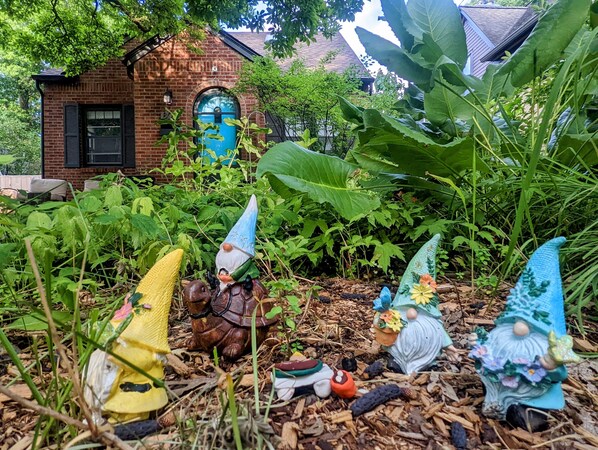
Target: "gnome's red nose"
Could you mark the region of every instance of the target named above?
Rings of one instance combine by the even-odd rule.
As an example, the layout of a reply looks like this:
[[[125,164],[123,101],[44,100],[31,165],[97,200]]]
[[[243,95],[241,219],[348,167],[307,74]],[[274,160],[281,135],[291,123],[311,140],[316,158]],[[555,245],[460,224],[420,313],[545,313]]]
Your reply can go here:
[[[222,249],[227,252],[228,252],[232,251],[233,247],[230,243],[225,243],[222,245]]]

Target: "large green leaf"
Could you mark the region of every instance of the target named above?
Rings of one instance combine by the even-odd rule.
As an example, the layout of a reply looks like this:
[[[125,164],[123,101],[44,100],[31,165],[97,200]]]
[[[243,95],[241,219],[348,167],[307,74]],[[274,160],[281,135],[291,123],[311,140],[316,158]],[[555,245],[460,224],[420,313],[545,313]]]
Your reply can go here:
[[[461,69],[464,67],[467,59],[467,49],[464,29],[462,23],[461,16],[457,7],[452,0],[409,0],[407,4],[407,9],[415,24],[425,33],[429,34],[432,39],[440,48],[445,55],[458,64]]]
[[[466,121],[471,119],[474,113],[474,109],[462,96],[464,89],[454,87],[452,91],[437,83],[430,92],[425,93],[424,100],[424,105],[428,120],[433,124],[440,126],[444,125],[448,121],[454,125],[457,120],[461,120]],[[456,132],[451,133],[455,136]]]
[[[369,109],[363,111],[362,116],[363,124],[357,132],[358,138],[358,145],[351,153],[352,157],[366,170],[393,173],[400,173],[419,177],[423,177],[430,173],[441,176],[458,178],[463,171],[473,167],[474,148],[472,139],[468,137],[456,139],[446,144],[437,143],[422,133],[412,129],[396,119],[374,110]],[[487,171],[489,167],[476,155],[476,166],[478,170]]]
[[[512,86],[519,87],[526,84],[556,62],[587,19],[591,0],[560,0],[550,7],[546,13],[541,17],[531,34],[522,45],[500,68],[497,75],[510,74]]]
[[[404,0],[381,0],[381,4],[385,19],[388,23],[393,32],[400,42],[402,47],[411,52],[415,39],[413,38],[420,38],[422,34],[422,30],[414,23],[407,10]]]
[[[355,31],[368,54],[397,75],[402,78],[415,83],[422,89],[426,89],[431,85],[433,72],[416,63],[407,52],[400,47],[389,41],[360,27],[356,27]]]
[[[257,171],[257,176],[267,176],[273,188],[283,197],[287,197],[295,192],[305,193],[313,200],[320,203],[329,203],[345,218],[349,220],[360,214],[366,214],[380,206],[380,200],[376,194],[359,186],[359,176],[361,172],[358,167],[336,157],[326,155],[308,150],[292,142],[284,142],[273,146],[259,161]]]
[[[594,134],[586,133],[584,134],[569,134],[561,136],[558,141],[558,147],[553,156],[556,160],[567,166],[572,167],[576,165],[582,165],[590,167],[598,165],[598,137]]]

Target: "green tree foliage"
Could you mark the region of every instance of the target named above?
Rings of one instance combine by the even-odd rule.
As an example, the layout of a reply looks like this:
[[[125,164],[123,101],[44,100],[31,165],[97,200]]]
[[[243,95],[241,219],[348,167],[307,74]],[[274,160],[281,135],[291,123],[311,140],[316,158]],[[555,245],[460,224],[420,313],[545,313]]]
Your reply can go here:
[[[354,138],[350,133],[350,124],[344,119],[338,106],[340,97],[356,98],[365,94],[359,90],[361,82],[356,73],[349,71],[341,74],[325,70],[323,62],[316,68],[308,68],[302,60],[294,60],[287,70],[283,70],[275,60],[265,57],[256,59],[253,63],[249,62],[244,65],[236,89],[240,93],[251,92],[257,94],[260,110],[275,118],[273,126],[278,134],[289,138],[308,130],[312,138],[321,135],[321,130],[327,130],[325,141],[315,141],[312,146],[313,150],[325,150],[329,153],[344,156],[351,146]]]
[[[179,32],[183,27],[196,26],[202,29],[206,26],[217,28],[222,25],[232,28],[245,27],[260,31],[266,29],[272,33],[273,37],[269,44],[274,53],[281,55],[289,55],[296,40],[310,42],[319,31],[329,36],[340,29],[337,20],[353,20],[355,13],[361,11],[363,0],[336,1],[328,0],[306,0],[299,2],[289,2],[285,0],[218,0],[33,0],[25,2],[13,0],[0,0],[0,42],[7,48],[16,48],[38,61],[45,61],[55,66],[65,68],[69,74],[79,73],[102,64],[109,58],[122,54],[121,45],[129,38],[146,38],[156,34],[165,35]]]
[[[41,165],[40,144],[40,98],[30,74],[38,72],[41,68],[40,64],[35,64],[9,50],[0,50],[0,154],[9,154],[15,156],[16,160],[10,164],[0,166],[0,172],[4,174],[39,174]]]

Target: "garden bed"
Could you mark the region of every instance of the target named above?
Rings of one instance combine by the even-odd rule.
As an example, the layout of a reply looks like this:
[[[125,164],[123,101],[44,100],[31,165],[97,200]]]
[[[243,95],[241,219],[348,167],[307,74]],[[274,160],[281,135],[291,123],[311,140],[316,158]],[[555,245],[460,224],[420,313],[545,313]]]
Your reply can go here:
[[[567,405],[564,411],[552,411],[549,431],[533,434],[481,416],[482,385],[467,354],[467,336],[475,327],[490,325],[502,306],[509,287],[504,286],[495,298],[477,291],[474,297],[469,286],[444,280],[439,287],[444,322],[462,356],[461,364],[453,364],[442,356],[432,371],[410,376],[389,372],[367,381],[363,375],[364,368],[379,359],[386,361],[386,356],[373,340],[370,329],[374,313],[370,305],[380,290],[377,285],[339,279],[317,281],[322,288],[318,297],[303,306],[303,315],[297,318],[298,326],[294,336],[306,356],[320,358],[332,367],[340,367],[342,358],[355,357],[359,369],[353,374],[359,388],[369,389],[391,381],[409,389],[410,397],[391,401],[353,420],[348,407],[351,402],[332,396],[322,401],[312,394],[286,402],[273,400],[269,408],[269,427],[254,420],[255,415],[252,361],[250,355],[233,364],[220,361],[220,369],[215,369],[211,355],[185,351],[185,343],[190,335],[190,324],[181,302],[173,305],[171,316],[171,346],[173,350],[166,372],[168,385],[180,398],[171,402],[165,415],[174,418],[175,425],[145,439],[146,448],[235,448],[229,418],[219,427],[226,386],[224,372],[233,373],[238,380],[235,396],[241,433],[247,442],[259,435],[274,446],[305,449],[408,448],[454,448],[450,434],[452,422],[458,422],[466,429],[469,449],[494,448],[528,449],[537,448],[589,449],[598,447],[598,362],[590,359],[570,369],[568,380],[563,384]],[[38,416],[0,394],[1,417],[0,430],[0,450],[28,448]],[[271,389],[270,376],[272,365],[286,358],[280,347],[287,342],[274,330],[260,349],[258,376],[262,414],[268,406]],[[572,331],[578,351],[595,351],[598,334],[597,324],[587,324],[587,333],[584,338]],[[22,361],[33,362],[31,337],[14,333],[10,337],[14,345],[20,348]],[[0,382],[5,385],[15,378],[16,369],[0,354]],[[11,389],[26,397],[31,397],[24,385],[16,384]],[[36,368],[30,372],[38,386],[43,383]],[[53,377],[41,365],[42,377],[45,383]],[[144,448],[140,442],[129,442],[133,448]],[[305,290],[311,285],[306,280],[300,287]]]

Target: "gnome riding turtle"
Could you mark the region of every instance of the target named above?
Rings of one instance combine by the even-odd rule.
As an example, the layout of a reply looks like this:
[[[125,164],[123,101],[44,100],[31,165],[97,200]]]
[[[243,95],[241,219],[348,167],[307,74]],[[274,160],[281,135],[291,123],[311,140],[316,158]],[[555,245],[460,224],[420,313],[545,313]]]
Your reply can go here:
[[[168,400],[165,387],[155,385],[155,380],[163,380],[166,355],[171,352],[168,343],[168,317],[174,288],[183,254],[183,250],[178,249],[168,254],[158,261],[143,278],[134,293],[128,295],[123,306],[115,314],[108,327],[103,344],[111,350],[111,355],[99,349],[93,352],[85,370],[84,398],[92,410],[92,419],[97,426],[104,422],[103,415],[107,415],[110,422],[119,423],[144,420],[148,418],[150,412],[157,410],[166,405]]]
[[[533,253],[517,283],[507,298],[505,310],[495,321],[496,327],[488,333],[481,329],[472,336],[474,345],[470,355],[475,361],[476,368],[486,389],[483,413],[490,417],[507,421],[513,425],[536,431],[546,427],[545,415],[537,411],[542,410],[563,409],[564,399],[561,383],[567,376],[565,364],[579,361],[579,357],[572,351],[572,339],[566,332],[563,295],[559,265],[559,249],[566,241],[564,237],[559,237],[546,242]]]
[[[204,350],[211,353],[215,347],[219,353],[229,360],[236,360],[250,349],[252,316],[255,310],[257,342],[258,346],[265,340],[270,326],[276,322],[276,318],[267,318],[266,314],[272,309],[273,305],[265,300],[268,292],[258,279],[259,272],[253,260],[255,253],[255,233],[258,211],[256,198],[252,195],[246,210],[231,230],[222,244],[216,257],[216,277],[210,277],[211,290],[202,280],[191,281],[185,288],[183,294],[192,322],[193,335],[188,345],[190,350]]]
[[[374,302],[375,315],[374,326],[376,338],[390,354],[394,361],[405,374],[419,371],[431,366],[444,347],[451,360],[458,360],[457,352],[443,326],[438,305],[437,285],[435,280],[436,268],[436,252],[441,236],[437,234],[420,248],[407,267],[394,300],[391,301],[390,291],[385,287],[378,298]]]

